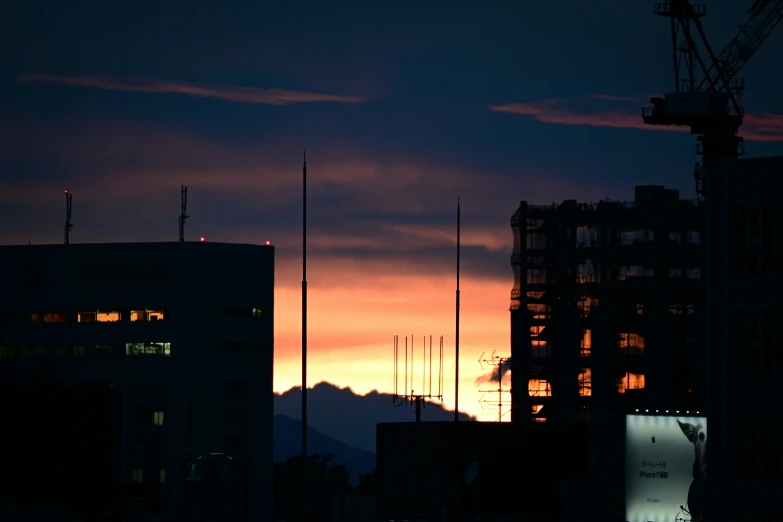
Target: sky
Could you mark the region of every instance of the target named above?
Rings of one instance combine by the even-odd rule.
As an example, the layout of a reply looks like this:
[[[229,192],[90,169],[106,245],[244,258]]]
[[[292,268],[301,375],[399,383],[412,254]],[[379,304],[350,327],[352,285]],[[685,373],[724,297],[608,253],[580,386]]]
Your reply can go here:
[[[308,166],[309,385],[325,380],[361,393],[393,389],[393,336],[415,336],[418,355],[424,336],[444,337],[444,405],[454,407],[456,206],[460,197],[462,219],[460,409],[488,421],[497,417],[496,406],[480,402],[484,387],[479,356],[509,355],[512,234],[509,219],[522,200],[541,205],[564,200],[632,199],[635,184],[663,184],[692,199],[695,136],[642,125],[639,110],[651,97],[674,89],[668,22],[654,15],[652,2],[562,2],[439,2],[354,5],[319,3],[45,1],[8,4],[0,12],[0,122],[0,244],[61,243],[66,188],[73,194],[72,242],[177,241],[181,183],[189,187],[187,239],[262,244],[269,240],[276,246],[275,389],[280,392],[300,384],[301,325],[301,164],[306,149]],[[779,26],[742,72],[747,84],[745,136],[747,157],[783,155],[783,74],[779,66],[783,31]],[[713,48],[723,49],[744,17],[751,1],[714,0],[704,21]]]

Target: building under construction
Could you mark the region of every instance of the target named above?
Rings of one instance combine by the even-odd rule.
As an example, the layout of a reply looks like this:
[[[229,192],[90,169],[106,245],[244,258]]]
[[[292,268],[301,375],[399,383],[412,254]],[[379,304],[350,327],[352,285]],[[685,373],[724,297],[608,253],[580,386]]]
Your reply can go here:
[[[706,218],[705,206],[697,201],[679,199],[679,191],[658,186],[636,186],[634,202],[603,201],[593,204],[568,200],[547,206],[533,205],[523,201],[511,220],[514,237],[514,250],[511,259],[515,280],[511,295],[511,336],[512,422],[543,421],[571,422],[590,419],[591,415],[622,413],[636,409],[665,410],[698,410],[703,392],[703,372],[698,371],[703,343],[701,304],[706,290],[702,278],[705,256],[703,241]]]

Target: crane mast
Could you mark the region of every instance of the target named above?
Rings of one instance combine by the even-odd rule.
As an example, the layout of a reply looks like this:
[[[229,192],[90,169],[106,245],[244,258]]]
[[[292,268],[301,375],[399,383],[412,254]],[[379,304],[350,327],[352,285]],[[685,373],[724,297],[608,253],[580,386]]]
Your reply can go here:
[[[783,0],[756,0],[748,11],[749,19],[739,28],[739,32],[721,52],[715,53],[707,38],[701,19],[708,13],[704,4],[691,4],[689,0],[669,0],[655,4],[654,13],[670,19],[676,91],[651,99],[652,106],[642,108],[642,117],[645,124],[689,127],[692,134],[698,135],[697,154],[702,155],[705,166],[719,159],[735,159],[743,154],[743,138],[738,135],[745,115],[741,102],[745,83],[735,77],[762,44],[783,17]]]

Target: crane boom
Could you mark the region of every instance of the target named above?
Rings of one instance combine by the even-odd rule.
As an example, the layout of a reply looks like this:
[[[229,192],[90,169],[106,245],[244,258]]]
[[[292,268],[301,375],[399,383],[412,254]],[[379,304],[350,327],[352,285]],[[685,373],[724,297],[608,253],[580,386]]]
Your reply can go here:
[[[711,90],[717,88],[720,80],[718,72],[722,72],[722,80],[731,81],[741,69],[756,52],[783,17],[783,0],[756,0],[748,12],[750,16],[746,22],[739,26],[739,31],[725,48],[718,54],[701,80],[698,90]]]
[[[692,134],[697,135],[699,144],[697,153],[703,156],[705,165],[724,159],[734,159],[743,154],[742,139],[738,134],[744,118],[744,111],[740,103],[745,85],[734,77],[748,61],[783,17],[783,0],[755,0],[748,12],[750,17],[726,48],[716,55],[708,42],[701,20],[706,14],[706,6],[702,4],[691,4],[691,0],[665,0],[655,4],[655,14],[670,19],[676,86],[676,91],[651,99],[652,107],[643,107],[642,116],[645,124],[689,127]],[[697,38],[701,40],[702,52],[696,42]],[[703,193],[703,187],[696,190]]]

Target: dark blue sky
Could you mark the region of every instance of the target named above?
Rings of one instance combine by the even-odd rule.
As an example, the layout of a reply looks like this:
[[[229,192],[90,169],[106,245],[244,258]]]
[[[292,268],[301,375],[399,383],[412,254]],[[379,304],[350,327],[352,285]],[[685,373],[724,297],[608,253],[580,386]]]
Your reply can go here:
[[[331,286],[338,268],[364,259],[363,271],[351,267],[345,279],[358,288],[383,274],[437,273],[452,249],[455,197],[462,196],[466,246],[465,276],[511,283],[508,261],[511,237],[508,220],[521,199],[543,204],[566,199],[631,198],[634,184],[663,184],[683,190],[683,197],[692,197],[695,138],[683,133],[640,129],[640,108],[650,96],[674,89],[668,22],[653,15],[653,2],[604,1],[520,2],[329,3],[201,2],[105,2],[72,0],[15,2],[0,9],[0,95],[1,243],[61,242],[64,215],[63,188],[74,192],[73,242],[176,240],[180,182],[190,188],[189,238],[257,242],[271,239],[277,244],[281,287],[298,287],[301,151],[309,151],[313,251],[330,271],[321,278],[315,268],[313,285]],[[780,67],[783,31],[779,26],[741,74],[747,82],[745,137],[766,129],[773,141],[747,141],[748,156],[783,155],[783,74]],[[705,24],[713,46],[721,50],[745,16],[751,1],[714,0]],[[524,115],[489,110],[509,104],[522,104]],[[508,306],[505,294],[496,306],[504,318]]]

